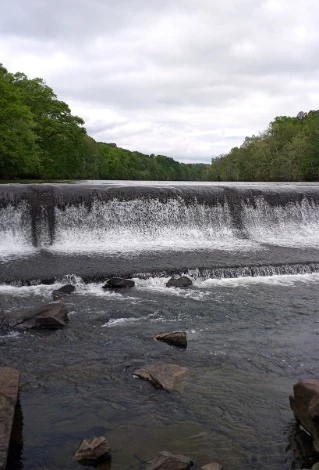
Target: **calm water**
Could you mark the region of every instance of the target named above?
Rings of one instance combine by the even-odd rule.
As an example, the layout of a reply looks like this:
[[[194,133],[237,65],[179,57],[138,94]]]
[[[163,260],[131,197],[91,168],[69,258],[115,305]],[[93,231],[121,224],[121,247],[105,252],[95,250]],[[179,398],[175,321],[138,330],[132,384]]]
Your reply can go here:
[[[0,205],[1,256],[0,271],[0,313],[28,308],[50,300],[53,290],[68,282],[76,285],[76,293],[66,298],[70,320],[68,328],[55,332],[11,333],[0,336],[0,364],[16,367],[23,372],[20,397],[23,415],[23,448],[20,466],[25,469],[65,469],[80,468],[71,459],[81,437],[105,434],[113,447],[112,469],[138,469],[144,460],[165,449],[191,456],[199,467],[211,461],[219,461],[226,469],[299,469],[305,465],[295,447],[294,423],[288,397],[298,378],[319,376],[318,354],[319,212],[316,197],[307,193],[319,191],[315,185],[280,185],[275,188],[279,202],[275,206],[266,193],[275,185],[257,185],[258,192],[241,199],[238,207],[230,195],[211,204],[187,200],[182,190],[177,197],[145,197],[145,183],[140,194],[111,197],[107,200],[85,196],[80,203],[54,204],[54,232],[50,228],[46,205],[41,209],[42,218],[37,215],[37,244],[32,236],[30,201],[23,196]],[[190,368],[182,392],[167,393],[132,377],[135,368],[158,361],[173,362]],[[119,292],[104,292],[102,280],[110,275],[123,273],[134,276],[136,288]],[[178,329],[187,330],[188,346],[185,351],[151,340],[155,334]],[[193,279],[193,287],[187,290],[165,287],[170,272],[184,272]],[[210,201],[211,191],[219,194],[221,185],[196,185],[199,196]],[[279,201],[285,192],[292,194],[291,200]],[[156,184],[164,194],[167,186]],[[248,191],[254,185],[238,186]],[[53,284],[43,284],[41,280],[50,279]]]

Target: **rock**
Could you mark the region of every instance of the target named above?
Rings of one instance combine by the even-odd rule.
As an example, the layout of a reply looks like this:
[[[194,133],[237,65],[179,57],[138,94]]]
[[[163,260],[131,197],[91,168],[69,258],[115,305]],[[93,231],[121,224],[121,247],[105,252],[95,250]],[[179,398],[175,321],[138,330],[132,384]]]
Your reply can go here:
[[[150,382],[156,387],[158,387],[168,391],[180,390],[182,384],[182,380],[188,372],[188,367],[181,367],[175,364],[167,363],[158,363],[135,370],[133,375]]]
[[[52,293],[52,297],[55,301],[56,300],[63,298],[66,295],[68,295],[72,293],[76,290],[75,286],[71,285],[72,284],[68,284],[61,287],[62,288],[53,291]]]
[[[135,286],[135,282],[133,280],[129,279],[126,279],[114,277],[112,278],[110,278],[103,287],[103,289],[112,288],[110,289],[117,288],[131,288]]]
[[[12,312],[0,317],[0,328],[11,328],[23,330],[28,329],[47,329],[52,330],[64,327],[68,322],[68,308],[62,303],[54,303],[50,304],[45,304],[33,310],[25,312]]]
[[[16,370],[8,367],[0,368],[0,469],[4,470],[6,467],[11,433],[14,420],[15,410],[17,402],[19,389],[20,373]]]
[[[319,462],[318,462],[314,464],[311,468],[311,470],[319,470]]]
[[[314,448],[318,453],[319,449],[319,380],[313,379],[305,379],[307,380],[302,380],[295,384],[293,388],[294,392],[294,396],[290,396],[290,405],[296,419],[308,433],[312,436]]]
[[[106,460],[110,459],[111,455],[111,448],[108,442],[104,436],[100,436],[98,437],[94,437],[90,439],[83,439],[79,445],[74,455],[73,459],[85,465],[95,465]]]
[[[166,287],[172,287],[185,288],[189,287],[193,284],[191,280],[187,277],[185,276],[181,276],[183,277],[176,278],[172,277],[166,284]]]
[[[212,463],[209,463],[201,467],[202,470],[223,470],[221,465],[220,464],[215,462],[210,462]]]
[[[145,470],[185,470],[190,469],[194,462],[189,458],[185,456],[171,453],[167,451],[163,451],[158,454],[158,456],[146,462]]]
[[[171,345],[173,345],[182,348],[186,348],[187,346],[187,337],[186,332],[178,331],[173,331],[175,332],[170,332],[157,335],[153,338],[159,341],[165,342]]]

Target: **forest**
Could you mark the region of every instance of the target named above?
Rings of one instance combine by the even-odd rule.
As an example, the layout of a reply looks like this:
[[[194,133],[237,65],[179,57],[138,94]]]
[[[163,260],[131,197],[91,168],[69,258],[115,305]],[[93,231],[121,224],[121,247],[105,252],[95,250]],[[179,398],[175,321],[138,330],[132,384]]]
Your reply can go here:
[[[0,63],[0,180],[21,179],[40,179],[44,180],[73,179],[102,179],[220,181],[319,181],[319,111],[299,112],[296,117],[280,116],[275,118],[264,132],[246,138],[241,146],[232,148],[230,152],[213,159],[210,165],[202,164],[185,164],[163,155],[148,155],[120,148],[114,143],[97,142],[87,134],[83,121],[80,117],[72,115],[70,108],[65,102],[59,100],[52,89],[40,78],[29,79],[24,73],[9,73]]]
[[[247,137],[241,146],[232,148],[229,153],[213,159],[205,174],[205,179],[213,181],[319,181],[319,110],[313,110],[308,112],[299,112],[296,117],[279,116],[274,119],[269,125],[266,131],[257,136]]]
[[[148,155],[119,148],[116,144],[97,142],[87,134],[83,121],[80,117],[72,115],[69,106],[64,102],[59,100],[52,89],[40,78],[30,79],[22,72],[11,74],[0,63],[0,180],[21,179],[43,179],[47,180],[68,179],[123,179],[146,180],[203,180],[207,164],[184,164],[162,155]]]

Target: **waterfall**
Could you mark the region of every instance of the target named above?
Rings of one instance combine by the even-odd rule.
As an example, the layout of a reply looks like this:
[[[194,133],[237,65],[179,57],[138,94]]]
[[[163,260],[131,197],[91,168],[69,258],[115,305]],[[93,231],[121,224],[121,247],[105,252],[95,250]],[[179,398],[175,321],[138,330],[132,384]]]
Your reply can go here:
[[[0,256],[27,254],[38,249],[64,253],[131,253],[145,251],[223,250],[228,251],[260,250],[267,245],[319,248],[319,192],[316,186],[286,186],[282,188],[267,186],[256,187],[246,186],[197,185],[171,186],[125,186],[61,185],[0,185]]]

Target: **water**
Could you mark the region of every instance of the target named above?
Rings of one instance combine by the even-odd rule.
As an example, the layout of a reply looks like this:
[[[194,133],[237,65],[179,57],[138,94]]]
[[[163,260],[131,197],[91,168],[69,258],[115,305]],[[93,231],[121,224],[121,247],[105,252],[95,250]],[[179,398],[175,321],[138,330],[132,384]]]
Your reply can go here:
[[[76,292],[65,299],[69,312],[69,327],[57,332],[0,333],[0,364],[16,367],[22,371],[20,400],[23,414],[23,451],[16,468],[76,469],[72,456],[82,437],[105,434],[113,447],[112,469],[138,469],[143,461],[164,449],[188,455],[194,459],[198,468],[211,461],[219,461],[225,469],[294,469],[310,467],[312,456],[302,456],[295,448],[299,438],[289,406],[289,395],[295,382],[302,377],[318,377],[318,286],[319,282],[318,187],[314,185],[188,185],[131,185],[88,182],[80,185],[56,185],[45,189],[45,195],[35,186],[31,198],[28,188],[0,189],[0,242],[2,257],[0,264],[0,313],[29,308],[50,300],[54,290],[69,282],[76,286]],[[159,360],[190,367],[182,392],[169,393],[155,389],[149,384],[133,378],[134,369]],[[187,330],[188,348],[180,350],[153,340],[155,334],[178,329]],[[113,274],[128,274],[136,283],[134,289],[114,292],[102,290],[104,279]],[[190,289],[166,288],[171,272],[188,275],[194,283]],[[42,203],[34,208],[40,194]]]

